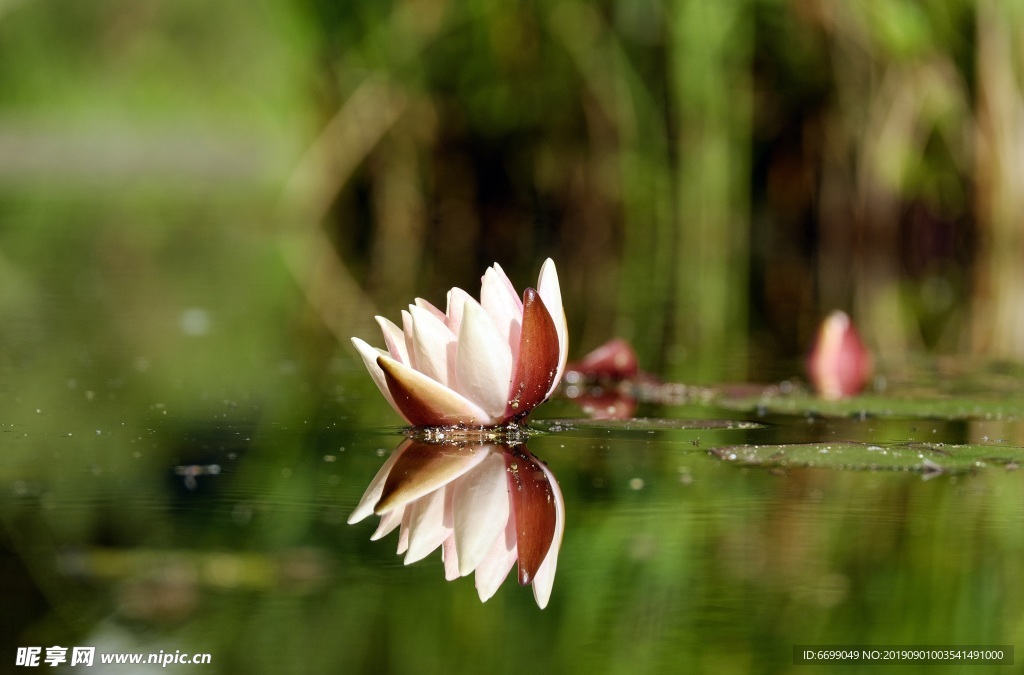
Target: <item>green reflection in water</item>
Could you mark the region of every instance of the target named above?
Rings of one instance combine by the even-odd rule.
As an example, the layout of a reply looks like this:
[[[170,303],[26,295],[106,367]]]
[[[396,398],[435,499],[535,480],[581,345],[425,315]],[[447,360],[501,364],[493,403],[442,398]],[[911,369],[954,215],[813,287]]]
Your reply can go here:
[[[184,417],[144,402],[96,399],[87,413],[60,415],[5,395],[2,512],[7,606],[5,654],[22,645],[92,645],[114,651],[192,651],[212,654],[211,672],[521,672],[526,649],[537,672],[669,672],[686,663],[699,671],[752,672],[787,669],[796,643],[1014,643],[1022,631],[1020,567],[1024,510],[1019,473],[1003,468],[923,480],[921,475],[885,472],[741,467],[716,457],[711,449],[735,445],[928,436],[962,443],[978,432],[970,424],[891,420],[829,420],[775,417],[751,428],[624,428],[619,424],[586,423],[571,431],[535,433],[529,449],[548,463],[566,498],[567,525],[551,602],[542,612],[512,578],[482,605],[469,578],[445,583],[439,555],[405,567],[394,554],[397,536],[370,543],[371,523],[344,524],[364,488],[402,436],[337,423],[347,409],[336,402],[305,406],[208,404],[205,414]],[[294,377],[277,373],[268,377],[268,391],[305,401]],[[680,408],[649,411],[708,420],[708,409]]]

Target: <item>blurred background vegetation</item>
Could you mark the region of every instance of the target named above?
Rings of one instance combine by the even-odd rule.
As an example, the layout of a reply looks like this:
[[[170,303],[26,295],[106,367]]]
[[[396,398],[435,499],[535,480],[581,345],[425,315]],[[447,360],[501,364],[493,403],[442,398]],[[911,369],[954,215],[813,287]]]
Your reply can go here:
[[[35,306],[51,292],[102,297],[104,283],[132,287],[117,304],[131,319],[111,336],[129,342],[154,328],[153,312],[204,303],[198,295],[215,293],[254,312],[238,321],[279,332],[281,320],[308,312],[293,291],[300,287],[312,313],[290,325],[312,340],[323,325],[341,337],[370,332],[373,311],[392,315],[415,294],[439,301],[453,284],[475,291],[482,268],[498,260],[520,286],[529,282],[546,255],[559,263],[577,355],[616,334],[634,341],[647,368],[673,378],[761,377],[772,364],[804,353],[818,319],[835,307],[851,312],[885,365],[922,350],[1024,357],[1024,239],[1024,86],[1023,3],[1018,0],[765,0],[447,1],[340,2],[317,0],[206,3],[190,0],[5,0],[0,7],[0,307]]]
[[[18,644],[101,644],[116,652],[126,624],[140,648],[210,650],[222,672],[277,672],[301,662],[312,671],[377,670],[450,672],[456,635],[456,670],[520,671],[525,644],[548,654],[538,672],[606,665],[607,672],[676,671],[681,652],[715,672],[775,672],[788,667],[792,642],[1018,642],[1023,634],[1019,476],[1010,472],[921,480],[913,474],[741,472],[706,455],[707,446],[771,440],[772,430],[613,438],[542,435],[530,448],[552,465],[567,495],[568,530],[552,606],[539,615],[528,592],[509,586],[483,607],[468,584],[445,584],[435,561],[400,571],[390,545],[343,521],[396,438],[381,432],[398,424],[346,342],[354,334],[377,343],[374,312],[394,317],[416,295],[439,303],[453,284],[476,294],[480,272],[497,260],[520,288],[533,282],[545,256],[558,262],[575,357],[616,335],[634,342],[645,370],[684,381],[772,379],[795,374],[819,320],[835,307],[850,311],[885,370],[924,352],[1020,359],[1024,342],[1024,0],[393,0],[0,0],[0,543],[0,672]],[[969,424],[868,420],[871,439],[1020,441],[1020,429],[976,432]],[[798,427],[825,438],[849,432],[797,418]],[[641,409],[642,414],[708,415],[706,410]],[[563,400],[540,414],[580,414]],[[498,641],[511,624],[522,630],[523,640]]]

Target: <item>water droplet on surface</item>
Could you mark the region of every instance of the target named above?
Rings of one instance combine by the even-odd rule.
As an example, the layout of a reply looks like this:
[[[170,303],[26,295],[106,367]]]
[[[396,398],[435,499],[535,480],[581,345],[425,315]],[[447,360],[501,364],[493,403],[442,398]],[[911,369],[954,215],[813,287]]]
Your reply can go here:
[[[200,336],[209,333],[211,323],[209,314],[206,309],[198,308],[189,308],[182,312],[179,318],[179,325],[181,330],[185,335],[194,336]]]

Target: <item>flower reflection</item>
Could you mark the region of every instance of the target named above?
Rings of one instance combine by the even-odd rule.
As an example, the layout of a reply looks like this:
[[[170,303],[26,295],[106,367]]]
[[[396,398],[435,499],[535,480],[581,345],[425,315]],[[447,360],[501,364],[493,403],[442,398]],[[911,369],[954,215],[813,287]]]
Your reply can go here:
[[[555,265],[549,258],[542,267],[536,289],[527,288],[521,299],[500,266],[494,264],[483,276],[479,303],[459,288],[449,290],[445,313],[419,297],[402,315],[401,327],[383,317],[376,317],[384,335],[387,351],[376,349],[357,337],[352,339],[374,381],[389,403],[412,425],[491,427],[520,420],[552,394],[564,370],[567,352],[567,328]]]
[[[525,445],[477,444],[469,445],[437,444],[410,438],[402,442],[378,472],[347,522],[356,523],[375,513],[381,520],[371,539],[376,540],[399,528],[398,553],[405,554],[405,564],[416,563],[440,547],[448,581],[475,572],[475,585],[482,602],[492,597],[517,562],[520,585],[532,585],[537,604],[544,609],[551,593],[564,526],[564,501],[557,482],[549,469],[526,449]]]

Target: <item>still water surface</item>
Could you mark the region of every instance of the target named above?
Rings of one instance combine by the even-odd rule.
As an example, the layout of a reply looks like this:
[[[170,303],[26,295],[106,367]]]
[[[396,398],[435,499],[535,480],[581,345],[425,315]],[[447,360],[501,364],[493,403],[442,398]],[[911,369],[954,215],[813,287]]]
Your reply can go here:
[[[98,653],[209,653],[210,664],[177,666],[179,672],[231,673],[652,672],[827,672],[814,666],[793,666],[794,644],[1024,644],[1024,527],[1024,485],[1012,458],[976,462],[966,469],[936,470],[915,459],[874,471],[859,464],[779,460],[752,463],[728,449],[813,443],[824,458],[831,443],[864,443],[876,453],[926,446],[947,457],[956,444],[989,443],[993,454],[1020,452],[1020,426],[1017,422],[759,414],[699,405],[641,405],[634,423],[587,421],[572,400],[555,401],[538,410],[527,446],[556,476],[565,500],[565,532],[550,604],[542,611],[512,573],[492,599],[480,603],[471,576],[446,583],[439,553],[406,567],[395,553],[399,533],[371,542],[376,517],[351,526],[345,522],[383,461],[406,437],[357,365],[347,358],[334,361],[323,379],[309,378],[287,360],[264,367],[262,387],[229,391],[213,380],[198,388],[136,362],[117,374],[86,365],[75,372],[43,371],[42,382],[0,388],[0,548],[4,604],[0,671],[13,670],[18,647],[93,646]],[[8,382],[30,382],[16,364],[7,368]],[[942,672],[945,666],[899,666],[904,671]],[[104,672],[149,672],[124,664]],[[847,666],[843,672],[872,672],[869,666]],[[171,385],[138,384],[159,376]]]

